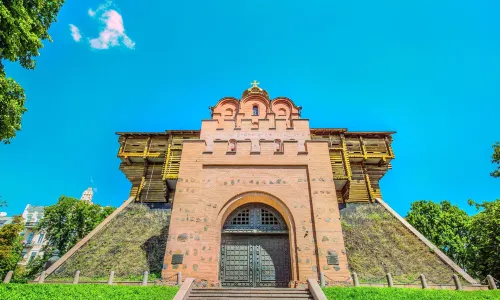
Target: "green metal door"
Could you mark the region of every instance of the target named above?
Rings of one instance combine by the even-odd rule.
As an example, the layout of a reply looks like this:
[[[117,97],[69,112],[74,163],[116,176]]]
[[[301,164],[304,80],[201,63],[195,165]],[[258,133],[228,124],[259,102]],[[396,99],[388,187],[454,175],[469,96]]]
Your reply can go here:
[[[286,225],[280,215],[273,208],[260,204],[250,204],[241,208],[231,215],[223,228],[221,243],[220,276],[222,286],[229,287],[288,287],[291,277],[289,240]]]

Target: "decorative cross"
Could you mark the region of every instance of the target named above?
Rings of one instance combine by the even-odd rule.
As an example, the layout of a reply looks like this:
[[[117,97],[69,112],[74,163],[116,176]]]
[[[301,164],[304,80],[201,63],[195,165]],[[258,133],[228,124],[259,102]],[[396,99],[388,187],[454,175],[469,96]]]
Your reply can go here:
[[[252,87],[258,87],[258,84],[261,84],[255,80],[253,81],[255,82],[250,83],[254,86]]]

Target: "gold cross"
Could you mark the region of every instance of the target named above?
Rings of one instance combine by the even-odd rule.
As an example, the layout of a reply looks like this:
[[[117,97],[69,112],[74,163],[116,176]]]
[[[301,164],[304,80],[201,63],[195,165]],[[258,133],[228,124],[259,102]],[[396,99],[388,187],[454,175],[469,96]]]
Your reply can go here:
[[[258,87],[258,84],[261,84],[255,80],[253,81],[255,82],[250,83],[254,86],[252,87]]]

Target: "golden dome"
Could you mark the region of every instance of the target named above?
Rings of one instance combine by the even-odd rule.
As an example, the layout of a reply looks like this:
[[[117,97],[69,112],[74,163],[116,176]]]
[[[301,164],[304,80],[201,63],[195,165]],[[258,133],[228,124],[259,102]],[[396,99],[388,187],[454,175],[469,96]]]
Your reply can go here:
[[[262,95],[267,99],[269,100],[269,97],[268,92],[258,86],[259,82],[258,83],[255,79],[254,82],[251,83],[252,85],[249,89],[245,90],[242,95],[242,98],[244,98],[250,95],[254,94],[258,94]]]

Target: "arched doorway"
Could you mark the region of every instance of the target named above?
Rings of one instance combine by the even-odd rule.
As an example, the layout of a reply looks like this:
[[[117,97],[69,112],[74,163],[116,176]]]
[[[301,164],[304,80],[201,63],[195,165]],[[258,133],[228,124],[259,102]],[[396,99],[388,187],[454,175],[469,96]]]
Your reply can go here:
[[[250,203],[237,208],[226,220],[222,229],[220,269],[220,278],[222,286],[231,287],[288,287],[291,276],[291,267],[288,228],[280,213],[270,206],[260,203]]]

